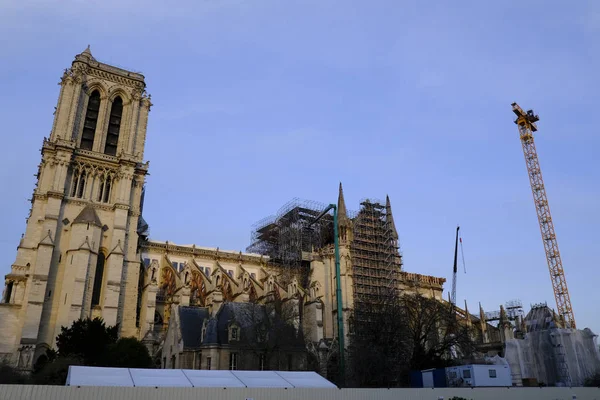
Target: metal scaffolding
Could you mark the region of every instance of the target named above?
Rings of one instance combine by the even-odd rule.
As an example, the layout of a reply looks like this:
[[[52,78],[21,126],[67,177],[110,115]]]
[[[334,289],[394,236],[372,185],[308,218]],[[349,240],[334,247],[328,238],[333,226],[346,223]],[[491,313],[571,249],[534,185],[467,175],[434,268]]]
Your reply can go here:
[[[375,200],[363,199],[359,212],[346,212],[339,219],[352,222],[352,237],[350,244],[352,263],[355,314],[355,320],[367,320],[369,311],[375,305],[380,304],[398,289],[401,278],[402,260],[398,245],[398,238],[388,198],[385,203]],[[308,279],[307,273],[309,269],[310,253],[333,243],[333,217],[327,213],[317,223],[311,224],[326,206],[317,202],[295,199],[282,207],[275,215],[263,219],[254,225],[251,237],[252,244],[248,247],[247,251],[269,256],[271,262],[278,266],[290,269]]]
[[[379,304],[398,288],[402,266],[402,259],[398,245],[398,236],[394,224],[389,203],[383,205],[380,201],[366,199],[361,202],[361,209],[353,219],[353,239],[351,243],[351,250],[353,269],[355,311],[355,317],[357,321],[368,318],[367,314],[374,304]]]
[[[306,263],[306,271],[299,271],[308,273],[309,253],[333,242],[333,219],[332,215],[326,215],[313,225],[309,226],[325,208],[324,204],[312,201],[302,200],[295,198],[280,208],[276,215],[267,217],[254,224],[251,236],[251,244],[246,250],[250,252],[269,256],[271,262],[281,267],[293,269],[297,271]]]

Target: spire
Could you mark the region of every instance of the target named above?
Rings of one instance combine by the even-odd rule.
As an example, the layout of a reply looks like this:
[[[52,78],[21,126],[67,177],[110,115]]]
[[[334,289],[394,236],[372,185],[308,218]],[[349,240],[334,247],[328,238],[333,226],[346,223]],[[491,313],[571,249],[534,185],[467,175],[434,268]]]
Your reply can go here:
[[[348,217],[343,192],[342,184],[340,181],[339,187],[339,191],[337,208],[338,222],[339,236],[340,240],[345,241],[352,241],[352,225],[350,220]]]
[[[501,323],[509,321],[508,320],[507,315],[503,306],[504,305],[500,305],[500,321]]]
[[[481,330],[481,338],[483,343],[488,343],[489,339],[487,331],[487,325],[484,311],[480,302],[479,303],[479,316],[480,320],[479,322]]]
[[[342,184],[340,181],[339,188],[337,211],[339,220],[341,220],[347,218],[347,213],[343,192]]]
[[[388,195],[386,195],[386,222],[392,231],[394,239],[398,240],[398,234],[396,229],[391,207],[391,203]]]
[[[80,59],[82,58],[86,60],[95,60],[91,52],[90,45],[88,45],[86,49],[83,52],[76,56],[76,59]]]

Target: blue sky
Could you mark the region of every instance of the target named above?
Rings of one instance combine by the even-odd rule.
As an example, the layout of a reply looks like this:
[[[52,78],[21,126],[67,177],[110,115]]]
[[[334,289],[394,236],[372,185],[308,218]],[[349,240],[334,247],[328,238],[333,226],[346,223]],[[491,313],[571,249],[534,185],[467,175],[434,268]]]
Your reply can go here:
[[[544,301],[555,305],[519,139],[510,105],[515,100],[525,109],[533,108],[541,117],[536,141],[578,325],[600,332],[598,234],[600,223],[600,167],[598,161],[600,115],[594,110],[599,101],[600,2],[515,1],[491,2],[473,1],[183,0],[175,7],[161,1],[4,0],[0,2],[0,112],[4,144],[0,148],[0,187],[7,188],[0,198],[0,274],[8,273],[25,223],[43,136],[49,136],[62,71],[89,43],[97,60],[144,72],[154,105],[149,120],[146,157],[150,162],[145,211],[154,239],[240,250],[249,244],[251,225],[295,196],[327,203],[336,200],[338,182],[343,181],[348,208],[357,209],[360,198],[391,198],[407,271],[451,278],[455,226],[462,226],[467,274],[460,273],[457,298],[475,312],[479,300],[488,311],[511,299],[520,298],[525,305]]]

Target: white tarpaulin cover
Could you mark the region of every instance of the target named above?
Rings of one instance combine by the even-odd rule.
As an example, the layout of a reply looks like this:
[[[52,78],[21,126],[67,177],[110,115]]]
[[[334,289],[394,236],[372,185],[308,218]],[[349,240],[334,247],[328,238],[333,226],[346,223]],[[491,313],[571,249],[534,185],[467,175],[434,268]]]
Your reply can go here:
[[[69,385],[69,381],[72,380],[76,381],[75,386],[133,386],[132,379],[127,369],[120,368],[92,367],[70,366],[69,367],[66,385]]]
[[[234,371],[212,370],[151,369],[138,369],[70,366],[67,378],[66,386],[109,386],[150,387],[217,387],[230,388],[237,387],[260,388],[337,388],[334,384],[314,372],[268,371]]]
[[[337,388],[334,384],[329,381],[316,373],[307,371],[305,372],[277,371],[277,374],[292,384],[297,388]],[[318,379],[314,379],[316,375]]]
[[[185,374],[194,387],[218,387],[223,388],[246,387],[231,371],[221,370],[185,370]]]
[[[158,387],[188,387],[192,386],[190,382],[182,370],[178,369],[124,369],[124,374],[127,370],[131,375],[132,381],[135,386]]]

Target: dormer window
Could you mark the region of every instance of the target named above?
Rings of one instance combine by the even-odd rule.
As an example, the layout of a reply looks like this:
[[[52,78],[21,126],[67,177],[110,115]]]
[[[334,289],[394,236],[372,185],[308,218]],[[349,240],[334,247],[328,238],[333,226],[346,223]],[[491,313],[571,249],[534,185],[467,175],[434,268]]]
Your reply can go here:
[[[201,342],[204,343],[206,339],[207,327],[207,320],[204,320],[202,327],[201,334]]]
[[[229,327],[229,341],[239,341],[240,339],[240,328],[234,321]]]

